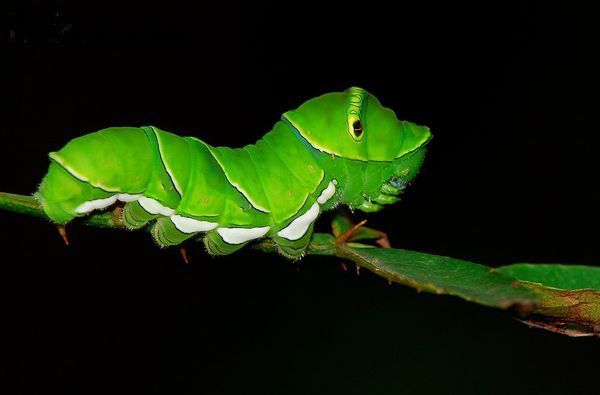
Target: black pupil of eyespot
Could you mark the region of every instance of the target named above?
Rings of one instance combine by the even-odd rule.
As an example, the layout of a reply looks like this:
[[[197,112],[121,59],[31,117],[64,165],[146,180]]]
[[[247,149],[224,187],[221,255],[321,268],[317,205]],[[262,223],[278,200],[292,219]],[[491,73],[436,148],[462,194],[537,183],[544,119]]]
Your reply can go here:
[[[363,132],[363,130],[361,122],[358,120],[356,121],[355,121],[353,125],[354,131],[355,136],[359,137]]]

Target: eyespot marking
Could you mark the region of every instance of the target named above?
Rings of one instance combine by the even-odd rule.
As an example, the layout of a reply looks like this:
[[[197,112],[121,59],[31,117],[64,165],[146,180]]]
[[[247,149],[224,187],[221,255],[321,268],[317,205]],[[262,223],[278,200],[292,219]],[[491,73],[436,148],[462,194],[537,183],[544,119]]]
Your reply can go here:
[[[349,89],[349,103],[346,109],[346,117],[348,125],[348,131],[354,141],[359,142],[363,139],[364,133],[362,122],[361,120],[367,93],[364,89],[353,87]]]
[[[362,124],[360,120],[356,120],[353,124],[353,134],[356,140],[357,139],[361,139],[363,133],[363,129]]]

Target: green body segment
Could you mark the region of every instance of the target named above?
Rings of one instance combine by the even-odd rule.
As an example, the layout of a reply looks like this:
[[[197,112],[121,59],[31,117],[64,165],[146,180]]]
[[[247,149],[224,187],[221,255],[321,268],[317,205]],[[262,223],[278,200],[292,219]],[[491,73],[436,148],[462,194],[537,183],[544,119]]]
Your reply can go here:
[[[153,157],[152,143],[141,129],[126,127],[116,127],[103,130],[74,139],[58,152],[49,153],[49,157],[55,162],[61,165],[77,178],[88,183],[92,186],[110,192],[118,191],[124,188],[136,193],[143,192],[152,177]],[[99,172],[99,167],[106,170]]]
[[[393,112],[381,106],[376,98],[359,88],[351,88],[346,91],[320,96],[283,115],[271,131],[256,143],[242,148],[213,147],[194,137],[183,137],[151,127],[122,127],[106,129],[74,139],[59,151],[50,154],[51,165],[36,194],[48,216],[57,223],[64,223],[120,201],[125,203],[123,218],[128,227],[141,228],[151,222],[153,237],[160,246],[176,245],[188,239],[202,236],[208,251],[214,254],[229,254],[253,240],[268,236],[276,242],[282,255],[292,258],[300,258],[310,239],[314,223],[319,214],[342,203],[364,211],[377,211],[387,204],[396,202],[405,185],[413,178],[421,164],[430,135],[428,129],[397,119]]]

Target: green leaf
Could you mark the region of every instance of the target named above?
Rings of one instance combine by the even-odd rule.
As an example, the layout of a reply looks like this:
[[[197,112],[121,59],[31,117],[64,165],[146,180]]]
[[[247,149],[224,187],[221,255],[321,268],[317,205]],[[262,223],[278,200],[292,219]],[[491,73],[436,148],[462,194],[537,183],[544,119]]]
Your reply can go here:
[[[524,286],[535,292],[539,300],[531,311],[522,311],[520,315],[522,320],[529,325],[546,329],[571,336],[600,336],[600,267],[552,264],[515,264],[496,269],[501,273],[518,278],[523,282]]]
[[[600,291],[600,267],[577,265],[545,264],[532,264],[523,263],[504,266],[497,269],[500,272],[506,275],[514,277],[524,281],[541,284],[547,287],[551,287],[566,290],[593,289]]]
[[[421,290],[438,294],[445,294],[457,296],[467,300],[491,307],[506,308],[517,306],[521,309],[531,308],[537,300],[536,294],[530,289],[524,286],[513,278],[498,272],[486,266],[453,258],[411,251],[397,249],[369,248],[353,248],[347,245],[339,245],[336,250],[338,255],[352,260],[361,266],[390,281],[409,286]]]

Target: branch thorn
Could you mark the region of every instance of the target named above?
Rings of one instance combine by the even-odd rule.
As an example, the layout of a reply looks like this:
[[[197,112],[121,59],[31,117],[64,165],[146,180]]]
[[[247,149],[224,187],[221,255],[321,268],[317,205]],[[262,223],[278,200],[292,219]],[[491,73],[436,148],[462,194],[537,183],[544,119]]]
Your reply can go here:
[[[189,255],[188,257],[187,250],[186,251],[185,247],[180,247],[179,252],[180,250],[180,254],[185,264],[189,264],[190,262]]]
[[[66,246],[69,246],[70,245],[66,230],[66,226],[63,224],[57,224],[56,226],[59,234],[64,242]]]

